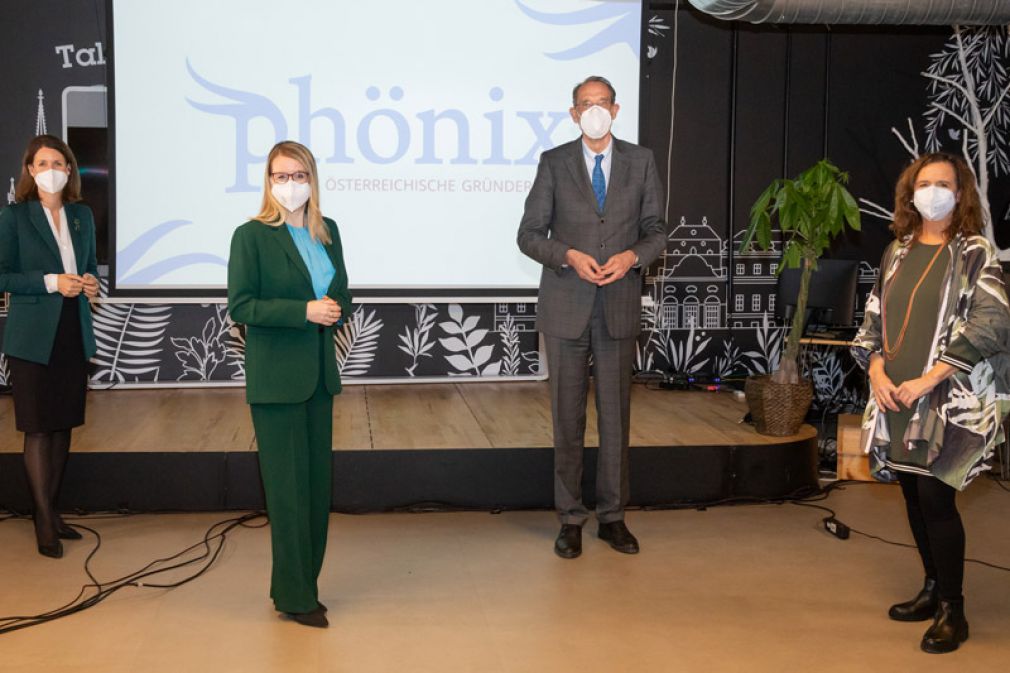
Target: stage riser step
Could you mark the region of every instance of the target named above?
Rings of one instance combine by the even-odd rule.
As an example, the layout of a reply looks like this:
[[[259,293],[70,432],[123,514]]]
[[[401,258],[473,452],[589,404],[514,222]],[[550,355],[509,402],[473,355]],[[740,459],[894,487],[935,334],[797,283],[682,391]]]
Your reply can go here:
[[[550,508],[553,503],[553,450],[546,448],[516,449],[340,451],[333,453],[333,510],[341,512],[386,511],[426,503],[477,509],[525,509]],[[264,505],[257,456],[254,452],[150,453],[88,453],[71,453],[59,503],[62,510],[203,511],[260,509]],[[817,454],[815,440],[780,445],[700,447],[631,447],[630,457],[631,504],[640,506],[710,502],[733,497],[777,498],[817,486]],[[0,505],[27,511],[30,507],[21,454],[1,454],[0,459]],[[588,505],[593,504],[597,449],[586,449],[583,492]]]

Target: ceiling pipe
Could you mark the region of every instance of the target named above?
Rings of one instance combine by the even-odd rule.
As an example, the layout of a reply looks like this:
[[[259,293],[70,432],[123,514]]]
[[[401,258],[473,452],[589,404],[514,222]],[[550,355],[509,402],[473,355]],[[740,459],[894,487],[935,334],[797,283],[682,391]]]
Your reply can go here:
[[[756,23],[807,24],[918,25],[1010,25],[1010,0],[748,0],[689,0],[692,5],[703,12],[724,20],[740,20]]]

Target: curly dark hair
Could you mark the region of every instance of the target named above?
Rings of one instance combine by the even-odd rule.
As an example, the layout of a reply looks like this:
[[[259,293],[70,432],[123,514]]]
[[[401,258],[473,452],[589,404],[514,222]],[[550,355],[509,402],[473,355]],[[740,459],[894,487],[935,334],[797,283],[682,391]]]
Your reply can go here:
[[[982,210],[974,174],[967,163],[962,157],[942,152],[925,154],[913,161],[901,174],[896,184],[894,219],[890,228],[899,240],[916,235],[922,228],[922,217],[913,204],[916,180],[920,171],[926,166],[935,163],[948,163],[954,168],[960,198],[954,210],[951,224],[945,232],[949,241],[959,234],[970,235],[981,233],[983,226]]]

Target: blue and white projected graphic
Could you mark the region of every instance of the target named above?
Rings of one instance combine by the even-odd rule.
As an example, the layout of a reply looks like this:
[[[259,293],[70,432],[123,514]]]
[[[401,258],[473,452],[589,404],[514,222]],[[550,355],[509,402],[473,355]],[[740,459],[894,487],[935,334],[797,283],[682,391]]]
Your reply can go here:
[[[119,289],[200,291],[224,289],[230,238],[234,228],[259,211],[266,153],[277,140],[292,139],[308,145],[318,159],[323,212],[340,226],[352,289],[455,290],[535,287],[540,268],[518,252],[514,239],[540,152],[579,136],[569,114],[572,85],[590,75],[605,75],[614,83],[621,107],[613,132],[624,140],[637,141],[641,0],[464,0],[360,2],[248,0],[176,0],[166,3],[113,0],[115,81],[116,285]]]

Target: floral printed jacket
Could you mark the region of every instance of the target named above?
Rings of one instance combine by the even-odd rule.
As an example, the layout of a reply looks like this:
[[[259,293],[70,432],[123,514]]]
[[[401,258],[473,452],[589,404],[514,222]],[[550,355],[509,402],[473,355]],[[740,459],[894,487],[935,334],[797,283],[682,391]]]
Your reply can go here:
[[[1010,408],[1010,312],[1002,269],[994,245],[985,237],[958,235],[949,245],[953,258],[944,278],[938,317],[933,336],[931,353],[923,374],[941,360],[959,370],[919,399],[905,435],[905,441],[925,444],[928,448],[926,465],[918,469],[902,467],[907,470],[931,475],[961,491],[979,474],[988,469],[995,446],[1003,440],[1002,422]],[[871,354],[882,350],[881,297],[909,249],[911,238],[892,242],[883,256],[880,276],[867,300],[863,324],[853,342],[852,355],[865,370]],[[863,417],[861,441],[864,451],[870,454],[875,477],[885,468],[890,441],[886,419],[871,394]],[[973,365],[945,352],[951,341],[962,334],[984,359]]]

